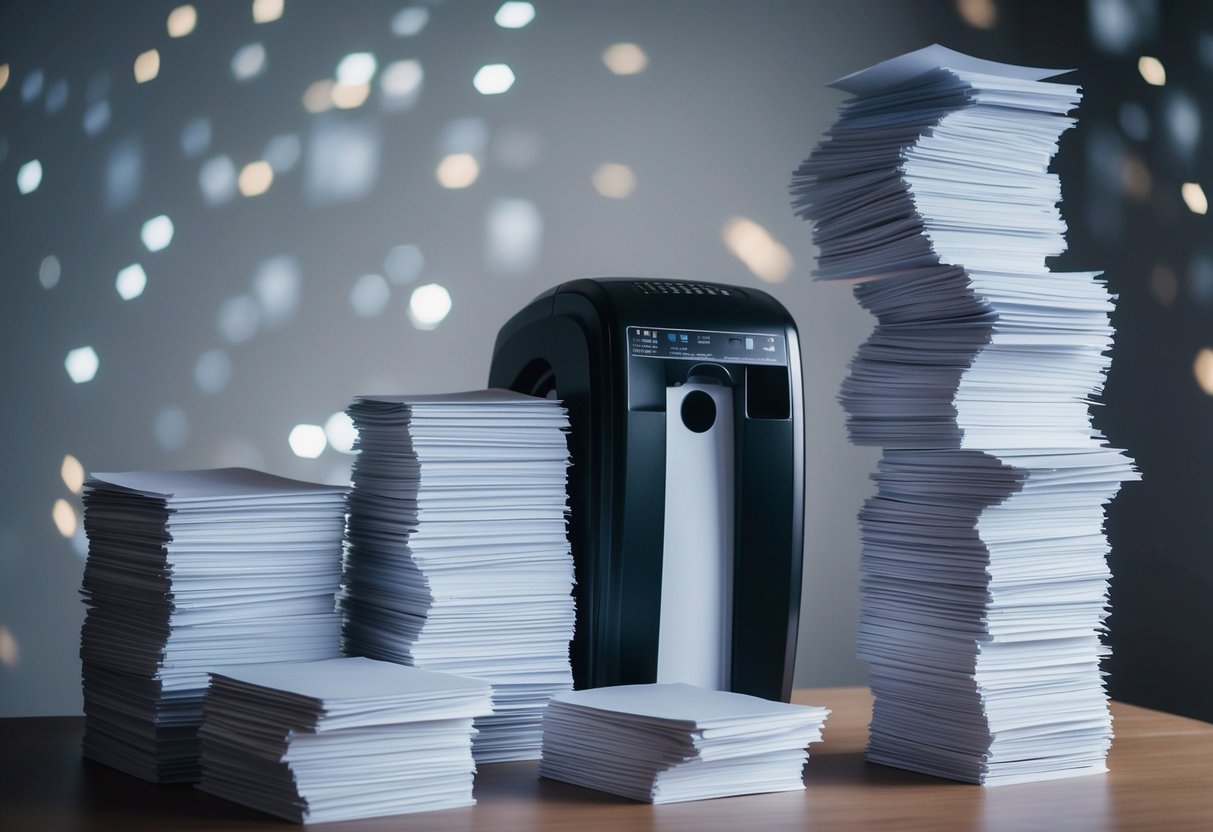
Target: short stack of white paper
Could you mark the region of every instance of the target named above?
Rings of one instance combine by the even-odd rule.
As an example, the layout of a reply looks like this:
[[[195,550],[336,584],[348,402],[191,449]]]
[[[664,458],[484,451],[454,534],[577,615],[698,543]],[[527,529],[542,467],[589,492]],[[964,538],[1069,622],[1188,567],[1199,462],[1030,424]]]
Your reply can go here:
[[[564,693],[552,699],[544,719],[541,776],[652,803],[669,803],[737,795],[804,789],[803,774],[808,744],[820,740],[828,709],[769,701],[751,696],[676,683],[609,687]]]
[[[336,821],[471,806],[475,763],[471,754],[473,719],[491,711],[491,694],[488,682],[362,658],[337,658],[322,661],[241,666],[213,672],[205,700],[201,734],[201,790],[298,823]]]
[[[484,678],[493,684],[494,714],[478,721],[474,750],[478,763],[538,757],[543,709],[551,695],[572,688],[569,648],[574,626],[573,565],[567,530],[568,413],[561,404],[499,389],[438,396],[360,397],[348,410],[359,432],[350,498],[342,603],[345,615],[344,648],[347,653]]]
[[[208,670],[218,665],[323,659],[340,655],[340,619],[335,607],[339,578],[346,489],[291,480],[244,469],[94,474],[84,486],[84,523],[90,546],[81,590],[88,608],[81,638],[85,722],[84,755],[154,782],[188,782],[198,779],[197,734]]]
[[[1137,473],[1123,452],[1107,447],[1088,414],[1110,364],[1112,300],[1096,272],[1051,273],[1045,259],[1065,250],[1059,181],[1047,168],[1080,97],[1078,87],[1045,81],[1060,71],[996,64],[934,46],[884,62],[834,83],[856,97],[843,104],[839,120],[792,179],[795,211],[812,222],[821,257],[818,278],[854,280],[856,297],[879,321],[870,339],[859,349],[841,393],[852,441],[886,448],[876,480],[879,489],[860,514],[863,548],[858,654],[870,662],[874,707],[867,757],[873,761],[981,784],[1011,783],[1103,772],[1112,733],[1100,665],[1108,586],[1103,506]]]

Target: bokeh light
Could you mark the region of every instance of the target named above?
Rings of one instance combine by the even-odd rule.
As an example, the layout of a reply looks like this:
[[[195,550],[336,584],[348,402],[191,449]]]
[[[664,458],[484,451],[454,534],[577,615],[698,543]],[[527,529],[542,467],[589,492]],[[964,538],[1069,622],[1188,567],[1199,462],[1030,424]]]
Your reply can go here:
[[[323,427],[313,424],[298,424],[293,427],[288,436],[288,443],[293,453],[302,458],[314,459],[319,457],[325,449],[327,442],[325,431]]]
[[[424,268],[425,262],[423,252],[417,245],[409,244],[404,244],[392,248],[385,257],[383,265],[386,274],[391,282],[395,284],[403,284],[410,283],[417,279]]]
[[[212,349],[200,355],[194,366],[194,376],[195,382],[200,391],[213,395],[221,392],[229,385],[233,369],[231,359],[223,349]]]
[[[183,5],[175,8],[169,13],[166,23],[167,31],[170,37],[175,38],[185,37],[193,32],[197,23],[197,11],[193,5]]]
[[[252,9],[253,23],[260,24],[270,23],[281,18],[284,12],[284,0],[253,0]]]
[[[998,21],[998,10],[993,0],[956,0],[957,13],[965,23],[975,28],[988,30],[994,28]]]
[[[273,170],[270,164],[262,159],[245,165],[239,175],[237,182],[240,193],[246,197],[258,196],[268,191],[273,181]]]
[[[369,84],[377,70],[377,60],[374,54],[369,52],[359,52],[345,55],[336,66],[335,77],[338,84],[353,85]]]
[[[52,510],[52,520],[58,531],[64,538],[72,538],[75,534],[79,523],[77,514],[74,508],[67,500],[60,498],[55,501]]]
[[[38,275],[40,283],[44,289],[52,289],[58,284],[61,276],[61,263],[55,255],[49,255],[40,262]]]
[[[86,133],[90,136],[97,136],[107,128],[111,119],[111,109],[108,100],[101,100],[91,104],[85,109],[82,119],[82,125]]]
[[[117,274],[115,286],[117,292],[122,299],[128,301],[138,297],[143,293],[147,283],[147,277],[144,268],[138,263],[134,263],[120,270]]]
[[[334,82],[328,78],[312,83],[306,90],[302,98],[303,107],[310,113],[316,114],[325,112],[333,107],[332,96]]]
[[[263,153],[263,157],[270,165],[275,175],[285,173],[293,169],[300,159],[302,152],[302,144],[298,135],[291,133],[276,135],[268,142]]]
[[[477,91],[484,95],[495,95],[504,93],[510,89],[515,81],[515,76],[511,68],[505,64],[489,64],[481,67],[475,74],[473,78],[473,84]]]
[[[419,6],[404,7],[393,16],[390,22],[390,28],[393,34],[402,37],[411,37],[420,33],[425,27],[429,19],[429,13],[427,9]]]
[[[45,104],[47,113],[52,115],[57,113],[62,110],[67,103],[69,95],[69,86],[67,80],[61,79],[51,85],[46,94]]]
[[[0,90],[2,90],[6,87],[10,77],[10,66],[8,63],[0,64]]]
[[[609,70],[616,75],[631,75],[638,74],[644,71],[648,64],[648,57],[642,48],[634,43],[617,43],[608,47],[602,54],[602,60]]]
[[[170,218],[162,214],[147,220],[141,228],[141,240],[149,252],[156,252],[162,250],[171,244],[175,231],[174,226]]]
[[[1181,194],[1184,202],[1190,211],[1196,214],[1206,214],[1208,209],[1208,201],[1202,187],[1199,183],[1191,182],[1184,182],[1181,187]]]
[[[1155,57],[1142,55],[1138,61],[1138,70],[1142,78],[1149,84],[1155,86],[1163,86],[1166,82],[1166,74],[1165,69],[1161,61]]]
[[[604,163],[595,170],[592,176],[592,180],[595,190],[602,196],[615,199],[624,199],[630,196],[637,184],[635,176],[631,168],[627,165],[615,163]]]
[[[16,669],[20,663],[20,650],[19,643],[8,627],[0,625],[0,664],[10,670]]]
[[[358,278],[351,289],[349,297],[350,304],[356,314],[361,317],[372,317],[381,314],[390,299],[391,290],[387,282],[380,274],[367,274]]]
[[[331,415],[324,425],[324,431],[327,439],[328,445],[338,452],[348,454],[353,453],[354,446],[358,435],[357,430],[350,416],[342,410]]]
[[[269,328],[275,328],[284,324],[294,316],[299,303],[302,281],[298,259],[289,255],[279,255],[264,260],[257,268],[254,274],[252,283],[253,293],[259,305],[261,321]]]
[[[437,327],[448,315],[452,307],[452,300],[448,291],[442,286],[436,283],[431,283],[417,287],[411,295],[408,312],[410,320],[417,329],[431,330]]]
[[[758,277],[765,282],[776,283],[785,281],[793,265],[792,257],[786,248],[781,244],[761,225],[745,217],[733,217],[722,226],[722,238],[727,248],[737,257]]]
[[[28,104],[33,102],[42,92],[44,81],[44,73],[40,68],[36,68],[27,73],[21,87],[21,99],[23,104]]]
[[[350,83],[338,82],[331,89],[332,104],[339,109],[355,109],[362,106],[369,98],[371,87],[369,83]]]
[[[239,295],[226,300],[220,307],[217,319],[217,327],[220,334],[228,343],[237,344],[248,341],[256,334],[261,322],[260,308],[256,300],[248,295]]]
[[[67,372],[72,381],[78,384],[89,382],[94,378],[99,368],[99,358],[92,346],[85,346],[68,351],[64,364]]]
[[[1203,392],[1208,395],[1213,395],[1213,350],[1208,347],[1203,347],[1198,351],[1193,364],[1193,372],[1197,383]]]
[[[134,63],[133,70],[135,80],[139,83],[146,83],[156,78],[160,69],[160,56],[158,50],[150,49],[138,55]]]
[[[199,185],[204,201],[209,205],[219,205],[229,201],[237,194],[237,174],[234,162],[226,154],[207,160],[199,169]]]
[[[230,65],[233,75],[238,81],[245,82],[260,76],[265,70],[267,61],[267,54],[263,44],[256,42],[244,46],[237,50],[232,59]]]
[[[394,62],[386,66],[379,79],[384,102],[390,109],[399,110],[411,107],[419,96],[424,78],[423,68],[418,60],[409,59]]]
[[[66,454],[62,460],[60,474],[64,485],[74,494],[81,494],[86,476],[84,466],[73,454]]]
[[[210,120],[205,117],[195,117],[186,122],[180,136],[180,146],[185,157],[191,159],[198,158],[209,149],[212,139],[212,128]]]
[[[518,29],[527,26],[535,18],[535,7],[529,2],[521,2],[517,0],[511,0],[502,4],[495,14],[494,21],[500,27],[510,29]]]
[[[491,271],[504,274],[523,274],[533,269],[538,257],[542,240],[543,220],[537,206],[529,200],[516,198],[496,198],[489,203],[486,216],[486,237],[485,260]]]
[[[20,193],[24,195],[37,190],[41,183],[43,175],[42,163],[36,158],[21,165],[18,170],[16,180]]]
[[[471,186],[479,176],[480,168],[474,156],[468,153],[457,153],[443,157],[436,170],[436,178],[442,187],[450,189],[463,189]]]

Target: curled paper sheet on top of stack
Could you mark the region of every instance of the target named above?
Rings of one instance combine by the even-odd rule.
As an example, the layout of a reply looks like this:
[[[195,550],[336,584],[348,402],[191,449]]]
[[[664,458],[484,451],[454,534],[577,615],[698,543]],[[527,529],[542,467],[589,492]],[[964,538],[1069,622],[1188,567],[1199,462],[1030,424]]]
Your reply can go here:
[[[1060,183],[1047,169],[1081,96],[1077,86],[1045,80],[1066,71],[996,64],[934,45],[843,78],[834,85],[851,94],[832,129],[792,178],[795,212],[811,222],[820,253],[818,279],[853,281],[856,299],[878,318],[874,333],[859,349],[840,395],[852,441],[886,448],[875,478],[879,489],[860,514],[862,543],[859,655],[869,661],[875,703],[867,755],[873,761],[975,783],[1010,783],[1102,772],[1113,733],[1100,666],[1109,579],[1103,507],[1136,472],[1126,454],[1108,446],[1091,422],[1089,406],[1102,389],[1113,338],[1109,317],[1114,301],[1096,272],[1051,273],[1045,259],[1065,250]]]

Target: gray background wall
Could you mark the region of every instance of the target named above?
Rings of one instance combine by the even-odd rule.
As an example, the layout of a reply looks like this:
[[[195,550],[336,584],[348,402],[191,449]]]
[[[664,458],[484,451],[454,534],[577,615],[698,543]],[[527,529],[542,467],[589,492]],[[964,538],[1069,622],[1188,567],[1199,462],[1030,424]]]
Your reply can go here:
[[[494,24],[495,2],[427,3],[428,24],[413,36],[394,35],[391,24],[404,2],[286,2],[282,19],[256,25],[247,2],[197,2],[198,27],[185,38],[169,39],[164,24],[174,2],[23,2],[0,8],[0,58],[11,70],[0,96],[0,238],[3,242],[0,359],[5,476],[0,492],[0,716],[80,712],[77,647],[83,608],[77,594],[85,547],[80,532],[65,538],[51,516],[57,500],[80,511],[59,470],[68,453],[90,471],[247,465],[299,478],[343,481],[352,458],[330,448],[313,461],[293,454],[286,437],[297,423],[321,424],[362,392],[423,392],[483,387],[495,331],[514,310],[551,284],[577,276],[632,275],[762,285],[790,308],[802,331],[809,431],[804,600],[797,677],[798,685],[860,684],[865,671],[853,656],[858,552],[856,515],[877,453],[848,446],[834,393],[871,322],[844,288],[812,285],[810,231],[791,215],[785,193],[789,174],[833,120],[840,95],[822,86],[834,77],[936,40],[994,58],[1072,64],[1071,43],[1090,32],[1082,7],[1055,13],[1048,4],[920,2],[536,2],[537,17],[521,30]],[[377,77],[365,105],[311,114],[301,101],[312,82],[331,79],[343,55],[370,51],[382,72],[396,60],[416,59],[425,73],[415,101],[384,102]],[[208,204],[199,176],[262,159],[272,138],[280,149],[298,146],[298,162],[279,171],[267,193]],[[765,284],[724,246],[721,229],[736,215],[755,221],[788,250],[794,264],[783,282]],[[381,312],[357,315],[350,295],[362,275],[385,274],[385,255],[407,243],[425,255],[421,273],[370,283],[390,290]],[[506,219],[540,231],[536,245],[509,258],[491,245],[492,218],[504,199],[526,202]],[[413,288],[434,281],[450,291],[451,314],[432,331],[415,328],[405,312]],[[434,168],[452,150],[469,150],[480,159],[481,176],[466,190],[443,189]],[[613,42],[637,42],[649,57],[645,71],[628,77],[609,73],[600,55]],[[637,186],[625,200],[600,196],[591,175],[606,162],[629,165]],[[481,64],[510,64],[517,81],[503,96],[481,96],[470,80]],[[86,344],[101,358],[96,378],[77,385],[64,370],[65,355]],[[145,219],[169,215],[176,231],[168,248],[149,253],[139,239]],[[147,271],[146,291],[126,302],[114,290],[117,271],[136,261]],[[230,66],[238,50],[253,43],[265,48],[261,74],[240,82]],[[23,196],[16,185],[18,167],[36,157],[44,168],[39,188]],[[159,50],[159,76],[137,85],[131,69],[137,54]],[[975,25],[988,7],[996,13],[991,29]]]

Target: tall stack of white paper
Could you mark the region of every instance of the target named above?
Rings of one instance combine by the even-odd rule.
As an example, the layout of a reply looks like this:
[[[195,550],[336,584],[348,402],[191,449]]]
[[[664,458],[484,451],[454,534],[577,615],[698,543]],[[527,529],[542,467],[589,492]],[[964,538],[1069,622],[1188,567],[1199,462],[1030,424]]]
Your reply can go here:
[[[573,565],[566,529],[567,412],[558,401],[539,399],[500,389],[439,396],[361,397],[348,409],[359,433],[349,504],[345,577],[343,582],[344,646],[347,653],[484,678],[493,684],[494,715],[478,720],[474,751],[478,762],[536,758],[540,749],[542,711],[551,695],[572,688],[569,648],[574,626]]]
[[[201,739],[201,790],[300,823],[346,820],[473,805],[474,762],[470,751],[474,717],[490,712],[490,689],[487,682],[361,658],[339,658],[324,661],[244,666],[214,672],[205,700]]]
[[[804,789],[802,770],[808,758],[807,745],[820,739],[828,709],[769,701],[751,696],[676,683],[611,687],[565,693],[553,698],[545,714],[540,775],[638,800],[657,804],[739,795]]]
[[[859,654],[870,662],[875,703],[867,757],[874,761],[981,784],[1047,779],[1103,771],[1112,731],[1100,669],[1108,583],[1102,507],[1135,472],[1124,453],[1106,446],[1090,420],[1091,397],[1101,392],[1113,335],[1108,316],[1113,302],[1096,273],[1051,273],[1045,259],[1065,250],[1059,181],[1047,168],[1080,97],[1077,87],[1044,81],[1058,72],[981,61],[935,46],[899,57],[835,82],[854,97],[791,183],[796,211],[814,222],[822,279],[854,279],[856,297],[879,321],[870,339],[859,349],[841,393],[853,442],[884,446],[875,495],[860,513],[863,546]]]
[[[345,488],[299,482],[244,469],[96,474],[85,483],[84,523],[90,546],[81,590],[88,608],[81,639],[85,724],[84,755],[146,779],[163,782],[194,781],[198,774],[198,728],[208,671],[217,665],[322,659],[340,655],[340,619],[335,610],[344,515]]]

